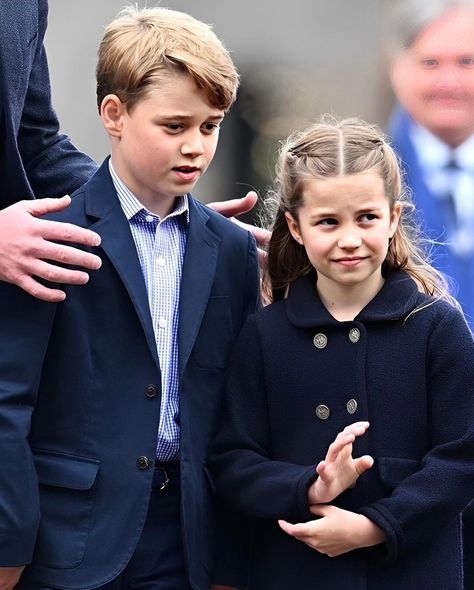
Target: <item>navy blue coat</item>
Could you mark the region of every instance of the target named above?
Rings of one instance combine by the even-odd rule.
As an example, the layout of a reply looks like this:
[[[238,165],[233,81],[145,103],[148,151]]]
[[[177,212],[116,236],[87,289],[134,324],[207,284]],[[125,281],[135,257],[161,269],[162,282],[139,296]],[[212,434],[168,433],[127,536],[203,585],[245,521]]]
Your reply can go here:
[[[405,110],[397,108],[392,115],[390,129],[396,149],[401,158],[406,175],[406,180],[417,208],[420,222],[430,237],[435,240],[446,240],[446,219],[448,218],[445,200],[437,198],[430,190],[425,181],[423,172],[415,146],[411,140],[409,130],[413,122]],[[456,297],[461,303],[471,330],[474,330],[474,256],[461,256],[452,249],[439,243],[433,250],[433,260],[438,268],[454,279]],[[474,588],[474,501],[464,512],[465,568],[467,577]]]
[[[99,251],[103,264],[84,287],[66,286],[67,299],[57,305],[36,300],[12,285],[0,282],[0,566],[30,564],[24,576],[34,587],[55,587],[63,589],[96,588],[116,577],[127,564],[139,539],[148,508],[160,413],[161,377],[147,294],[133,238],[114,189],[106,163],[74,197],[70,208],[54,217],[95,230],[103,239]],[[209,590],[211,571],[214,564],[214,502],[204,466],[209,440],[217,425],[223,388],[224,372],[233,343],[246,317],[256,310],[259,297],[258,265],[255,241],[251,235],[190,197],[190,221],[180,291],[179,350],[182,504],[186,561],[193,590]],[[140,469],[136,460],[141,456],[149,457],[150,469]],[[156,398],[146,395],[150,383],[158,389]]]
[[[435,302],[418,292],[412,279],[402,271],[391,274],[380,292],[353,321],[338,322],[330,315],[317,296],[314,275],[297,280],[290,288],[288,299],[267,307],[249,319],[238,340],[229,373],[224,415],[210,460],[217,492],[241,510],[257,518],[249,586],[252,590],[296,590],[396,590],[429,586],[430,590],[461,590],[462,584],[460,513],[471,497],[474,486],[474,342],[461,314],[445,302]],[[358,480],[356,487],[343,493],[334,504],[366,515],[385,531],[387,542],[375,548],[359,550],[334,558],[324,556],[278,529],[278,517],[297,523],[313,518],[308,511],[307,488],[315,478],[315,466],[325,455],[328,446],[347,424],[364,419],[371,423],[368,433],[355,444],[355,456],[370,453],[375,459],[375,466]],[[316,409],[324,404],[329,410],[329,418],[319,419]],[[410,315],[410,311],[421,305],[426,307]]]
[[[22,199],[69,195],[91,177],[97,167],[93,161],[74,147],[67,136],[59,133],[59,124],[51,103],[51,93],[47,61],[43,41],[47,24],[48,0],[1,0],[0,13],[0,209]]]

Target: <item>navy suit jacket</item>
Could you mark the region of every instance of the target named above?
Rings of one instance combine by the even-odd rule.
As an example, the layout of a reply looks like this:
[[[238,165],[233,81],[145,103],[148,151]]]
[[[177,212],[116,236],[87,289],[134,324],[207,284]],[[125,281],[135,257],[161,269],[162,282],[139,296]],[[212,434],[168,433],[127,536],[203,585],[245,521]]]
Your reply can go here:
[[[51,93],[47,61],[43,41],[46,28],[48,7],[47,0],[1,0],[0,13],[0,209],[22,199],[70,194],[88,180],[97,167],[93,161],[74,147],[67,136],[59,133],[59,124],[51,103]]]
[[[117,576],[129,561],[141,533],[149,501],[160,411],[161,376],[146,290],[135,245],[112,182],[106,161],[93,178],[76,193],[69,209],[53,217],[93,229],[103,238],[99,253],[104,263],[84,287],[66,286],[67,300],[56,305],[36,300],[12,285],[0,283],[0,457],[0,565],[32,564],[24,571],[26,579],[38,584],[63,588],[97,588]],[[259,299],[258,264],[255,241],[251,235],[190,197],[190,220],[180,295],[179,348],[182,502],[186,560],[193,590],[208,590],[213,562],[214,522],[213,499],[204,464],[210,439],[217,425],[225,369],[232,345],[246,317],[257,308]],[[139,469],[137,459],[144,456],[150,459],[150,469]],[[158,395],[152,399],[145,393],[149,384],[157,387]]]
[[[426,234],[432,239],[442,242],[447,240],[446,229],[446,224],[448,217],[445,201],[435,197],[424,181],[423,171],[414,146],[409,135],[409,129],[413,119],[402,109],[397,109],[392,117],[390,129],[395,148],[401,159],[405,170],[407,183],[411,190],[413,199],[419,214],[419,220]],[[433,260],[435,266],[454,280],[454,294],[461,303],[470,327],[474,330],[474,258],[470,256],[460,256],[449,247],[442,245],[434,247]]]

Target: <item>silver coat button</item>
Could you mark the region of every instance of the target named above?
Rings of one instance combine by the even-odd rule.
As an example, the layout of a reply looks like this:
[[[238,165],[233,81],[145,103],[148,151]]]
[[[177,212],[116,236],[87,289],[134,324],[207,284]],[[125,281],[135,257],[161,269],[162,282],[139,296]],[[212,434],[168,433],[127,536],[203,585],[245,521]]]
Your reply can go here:
[[[325,334],[321,333],[317,333],[314,337],[313,339],[313,343],[316,348],[321,349],[325,348],[327,344],[327,338]]]
[[[330,415],[330,411],[329,407],[323,404],[319,404],[321,405],[318,405],[315,411],[316,415],[319,419],[324,420],[328,419]]]
[[[359,341],[360,337],[360,330],[357,328],[352,328],[349,333],[349,339],[352,343],[356,343]]]
[[[350,399],[347,403],[346,407],[349,414],[353,414],[356,412],[358,405],[356,400],[354,399]]]

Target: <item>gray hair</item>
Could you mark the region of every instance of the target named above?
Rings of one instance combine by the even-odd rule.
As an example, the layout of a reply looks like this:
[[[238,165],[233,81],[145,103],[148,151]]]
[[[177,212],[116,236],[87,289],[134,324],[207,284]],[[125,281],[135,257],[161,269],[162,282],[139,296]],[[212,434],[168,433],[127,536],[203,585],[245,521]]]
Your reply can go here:
[[[458,7],[474,8],[474,0],[400,0],[392,4],[392,9],[389,9],[387,21],[386,37],[389,49],[396,52],[402,49],[409,49],[423,31],[452,7]]]

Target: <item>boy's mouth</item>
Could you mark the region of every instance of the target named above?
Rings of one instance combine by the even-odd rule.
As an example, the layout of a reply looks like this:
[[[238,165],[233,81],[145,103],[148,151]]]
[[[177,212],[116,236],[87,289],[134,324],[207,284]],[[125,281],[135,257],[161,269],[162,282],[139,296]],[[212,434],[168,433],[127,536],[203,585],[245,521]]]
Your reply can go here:
[[[188,182],[196,180],[199,175],[200,171],[199,167],[189,166],[180,166],[175,168],[174,166],[173,171],[177,173],[180,179],[184,181]]]

